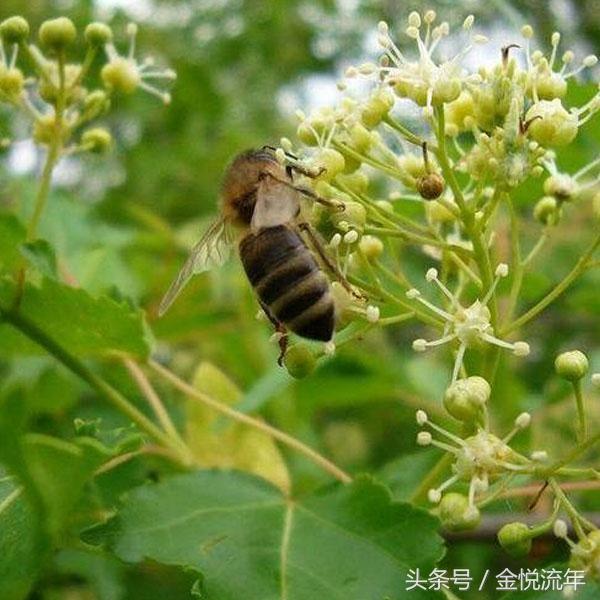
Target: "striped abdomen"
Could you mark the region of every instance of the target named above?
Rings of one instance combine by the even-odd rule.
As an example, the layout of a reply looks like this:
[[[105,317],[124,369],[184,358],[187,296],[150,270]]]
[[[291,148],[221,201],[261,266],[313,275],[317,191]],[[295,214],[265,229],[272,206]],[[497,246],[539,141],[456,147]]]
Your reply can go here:
[[[297,232],[289,227],[282,225],[263,229],[255,234],[251,233],[241,240],[239,247],[240,257],[247,276],[262,302],[268,309],[271,316],[297,334],[310,339],[329,341],[333,335],[334,321],[334,305],[328,280]]]

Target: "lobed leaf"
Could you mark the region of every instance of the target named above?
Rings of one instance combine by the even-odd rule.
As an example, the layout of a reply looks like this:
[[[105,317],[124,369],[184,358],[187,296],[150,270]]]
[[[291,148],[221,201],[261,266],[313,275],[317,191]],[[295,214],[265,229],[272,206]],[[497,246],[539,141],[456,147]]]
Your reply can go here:
[[[39,287],[32,284],[27,284],[20,307],[20,311],[70,352],[79,356],[99,356],[111,351],[121,351],[140,357],[148,357],[151,347],[151,337],[142,313],[125,303],[120,303],[107,296],[94,297],[83,289],[71,287],[45,277]],[[43,354],[45,350],[8,325],[0,325],[0,357],[30,356]],[[15,285],[4,279],[0,284],[0,306],[10,307],[15,295]]]
[[[394,502],[385,487],[366,477],[346,486],[333,486],[300,502],[287,499],[277,489],[254,477],[238,472],[199,471],[172,477],[156,485],[140,487],[129,494],[118,516],[94,531],[95,539],[107,540],[119,557],[130,562],[139,562],[146,558],[197,570],[202,574],[200,587],[203,598],[223,600],[317,600],[371,600],[438,597],[434,592],[405,592],[407,571],[414,568],[429,569],[443,556],[442,540],[437,534],[437,520],[426,512],[405,503]]]

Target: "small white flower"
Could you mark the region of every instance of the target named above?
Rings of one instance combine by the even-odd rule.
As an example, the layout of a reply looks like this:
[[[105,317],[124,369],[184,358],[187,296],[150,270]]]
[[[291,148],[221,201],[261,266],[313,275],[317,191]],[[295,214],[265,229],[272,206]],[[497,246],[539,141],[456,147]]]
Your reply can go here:
[[[430,432],[422,431],[418,433],[417,438],[417,444],[421,446],[427,446],[431,444],[432,440],[432,436]]]
[[[336,349],[335,343],[333,341],[329,341],[324,344],[324,351],[325,355],[330,356],[334,354]]]
[[[548,459],[548,453],[545,451],[535,451],[531,453],[531,460],[535,462],[546,462]]]
[[[427,349],[428,345],[428,342],[424,339],[421,338],[414,340],[412,344],[412,348],[417,352],[423,352]]]
[[[565,521],[561,519],[555,519],[553,526],[553,532],[556,537],[564,539],[567,538],[568,532],[568,527]]]
[[[343,239],[346,244],[352,244],[359,240],[359,235],[357,231],[355,230],[350,230],[344,235]]]
[[[436,489],[431,488],[428,492],[427,497],[428,495],[428,500],[433,504],[438,504],[441,500],[442,496],[441,492],[437,489]]]
[[[332,237],[329,243],[330,247],[335,248],[339,247],[340,243],[341,245],[342,238],[341,234],[337,233],[335,233]]]
[[[171,100],[170,94],[154,86],[150,81],[172,81],[176,79],[176,73],[171,69],[160,70],[155,68],[153,59],[147,59],[142,63],[138,63],[135,58],[137,27],[134,23],[130,23],[127,28],[127,34],[129,38],[129,46],[127,55],[121,56],[112,42],[105,43],[105,49],[108,59],[101,72],[102,79],[107,88],[116,90],[126,94],[131,94],[139,88],[162,100],[165,104],[169,104]]]
[[[526,428],[530,425],[531,421],[531,417],[530,413],[524,412],[520,414],[519,414],[515,420],[515,426],[521,429],[525,429]]]
[[[380,311],[379,307],[371,305],[369,305],[366,309],[366,316],[367,320],[371,323],[375,323],[379,320],[380,316]]]
[[[444,333],[441,338],[431,341],[418,339],[413,342],[413,350],[421,352],[430,347],[436,347],[457,340],[459,344],[452,376],[452,382],[456,381],[462,365],[466,349],[481,342],[487,343],[511,350],[518,356],[526,356],[529,352],[529,345],[524,342],[510,343],[496,337],[490,322],[490,312],[487,306],[501,277],[506,276],[508,267],[501,263],[496,270],[496,277],[490,289],[482,300],[475,300],[469,307],[463,307],[457,299],[439,279],[437,270],[432,268],[427,271],[426,277],[427,281],[435,283],[442,293],[450,302],[450,307],[448,311],[442,309],[423,298],[416,288],[411,289],[406,292],[406,298],[416,300],[443,319],[445,323]]]
[[[500,263],[497,267],[495,273],[496,276],[499,277],[504,278],[508,275],[509,271],[508,265],[505,263]]]
[[[387,84],[394,86],[396,93],[411,99],[422,107],[426,116],[433,114],[433,107],[456,99],[460,93],[463,84],[470,81],[471,76],[466,74],[460,64],[463,57],[470,52],[474,43],[481,43],[485,41],[484,36],[475,35],[471,37],[470,42],[457,54],[447,61],[436,61],[434,57],[439,42],[449,35],[449,25],[445,22],[433,28],[436,17],[435,11],[426,11],[423,20],[417,12],[410,13],[406,34],[417,43],[418,58],[412,61],[404,55],[390,37],[388,25],[383,22],[378,27],[378,42],[384,51],[384,56],[378,68],[378,78]],[[470,32],[475,18],[471,14],[463,23],[464,30]]]
[[[416,420],[418,425],[422,426],[426,423],[428,422],[428,418],[427,413],[423,410],[418,410],[416,413]]]

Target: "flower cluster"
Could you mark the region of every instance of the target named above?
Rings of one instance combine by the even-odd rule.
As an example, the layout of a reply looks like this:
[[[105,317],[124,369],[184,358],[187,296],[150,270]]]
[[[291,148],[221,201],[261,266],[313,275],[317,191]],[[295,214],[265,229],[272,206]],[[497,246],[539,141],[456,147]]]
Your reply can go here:
[[[114,93],[130,94],[138,89],[145,90],[167,103],[171,100],[168,93],[151,85],[150,80],[172,80],[176,77],[172,70],[163,70],[153,67],[153,61],[149,59],[140,64],[134,57],[137,27],[131,23],[126,30],[131,42],[127,55],[121,57],[114,48],[112,29],[103,23],[90,23],[84,31],[86,53],[82,63],[69,62],[69,52],[77,40],[78,32],[70,19],[63,17],[46,21],[41,25],[38,32],[39,46],[29,41],[30,29],[28,22],[21,17],[15,16],[0,22],[0,101],[21,110],[32,123],[32,137],[37,144],[54,149],[52,155],[61,155],[87,151],[97,153],[107,151],[112,145],[111,133],[103,127],[88,127],[89,123],[108,112]],[[106,52],[107,60],[100,72],[103,87],[89,90],[86,85],[93,62],[102,49]],[[26,74],[19,65],[22,56],[33,66],[33,73]]]
[[[337,346],[370,330],[414,320],[436,332],[413,340],[412,349],[418,352],[440,347],[451,351],[451,373],[443,401],[444,410],[461,424],[460,436],[432,421],[424,410],[417,411],[418,444],[442,449],[452,469],[447,478],[426,492],[446,528],[457,530],[477,527],[483,507],[500,497],[516,478],[547,479],[555,497],[553,513],[535,528],[516,521],[498,531],[499,543],[515,557],[527,554],[535,537],[560,525],[559,512],[566,513],[579,539],[571,543],[573,562],[594,575],[599,540],[560,488],[562,475],[596,476],[596,471],[568,466],[579,456],[576,450],[563,461],[550,462],[548,449],[536,448],[524,454],[513,447],[513,437],[530,425],[531,417],[526,411],[515,417],[513,428],[503,436],[492,431],[489,406],[498,365],[507,350],[519,358],[530,354],[530,345],[521,339],[523,329],[557,297],[554,291],[520,313],[522,287],[530,268],[563,220],[566,204],[579,211],[600,185],[600,158],[571,173],[561,170],[560,152],[577,138],[582,128],[600,108],[600,91],[579,106],[567,105],[567,90],[585,70],[589,74],[598,61],[594,55],[577,58],[572,50],[559,51],[561,35],[553,33],[548,44],[535,42],[533,28],[524,25],[522,46],[507,39],[494,64],[469,71],[463,58],[487,39],[475,31],[474,17],[469,16],[456,33],[432,11],[409,14],[403,43],[386,22],[378,25],[377,38],[381,53],[378,60],[349,67],[338,87],[343,95],[336,106],[320,108],[308,115],[298,110],[297,145],[284,138],[276,155],[282,162],[297,167],[299,185],[311,188],[317,203],[306,203],[305,216],[322,235],[336,270],[334,287],[338,323]],[[590,368],[585,354],[571,350],[556,357],[555,372],[572,385],[578,419],[574,439],[583,449],[590,442],[582,381]],[[404,268],[402,257],[416,250],[428,282],[436,287],[441,299],[434,303],[414,285],[415,272]],[[598,234],[558,289],[562,291],[589,268],[600,241]],[[304,375],[306,362],[333,351],[331,344],[319,353],[300,343],[293,347],[295,374]],[[523,201],[517,187],[536,178],[544,196]],[[462,48],[446,59],[440,50],[450,35],[463,40]],[[600,195],[595,195],[593,211],[599,212]],[[532,217],[528,227],[521,226],[527,215]],[[368,301],[356,297],[353,287]],[[522,239],[533,231],[534,240]]]
[[[501,438],[490,432],[487,405],[491,390],[487,380],[474,376],[456,381],[447,389],[444,399],[444,406],[451,415],[464,423],[475,424],[475,432],[463,439],[431,421],[425,411],[419,409],[416,416],[418,425],[425,428],[417,435],[417,443],[422,446],[434,445],[453,456],[452,475],[437,487],[428,490],[428,498],[432,503],[440,504],[439,512],[446,525],[452,529],[464,529],[476,526],[480,517],[477,500],[488,492],[491,483],[521,472],[527,472],[537,462],[545,460],[545,452],[534,452],[530,458],[523,456],[509,446],[510,441],[521,430],[529,426],[532,417],[527,412],[521,413],[515,420],[513,429]],[[466,482],[469,490],[461,503],[461,512],[456,505],[459,494],[451,493],[448,499],[442,494],[456,482]],[[427,428],[443,436],[444,440],[435,439]],[[454,509],[449,512],[449,504]]]
[[[447,387],[443,399],[443,406],[449,415],[461,423],[464,434],[458,435],[432,421],[423,409],[416,412],[417,423],[422,429],[417,436],[417,444],[421,446],[433,446],[448,454],[451,460],[451,476],[426,492],[446,530],[457,531],[476,528],[481,520],[481,509],[500,496],[517,476],[537,475],[547,479],[554,493],[554,508],[551,514],[538,525],[531,527],[518,521],[506,524],[498,531],[498,541],[505,550],[514,557],[521,557],[529,553],[534,538],[553,529],[556,536],[565,540],[571,548],[571,566],[584,571],[592,577],[598,577],[598,551],[600,547],[597,528],[579,513],[556,481],[563,470],[571,475],[577,471],[562,466],[552,467],[547,450],[539,449],[530,452],[528,456],[510,446],[517,433],[529,427],[532,417],[525,411],[516,417],[512,429],[501,437],[490,431],[489,404],[492,389],[487,380],[479,376],[471,376],[454,381]],[[587,439],[585,420],[585,405],[581,391],[581,382],[589,373],[588,357],[578,349],[559,354],[555,361],[556,375],[573,384],[580,424],[578,434],[582,442]],[[567,513],[578,541],[569,538],[567,523],[558,517],[561,511]],[[591,468],[591,473],[596,479],[599,473]],[[450,491],[457,486],[460,491]]]

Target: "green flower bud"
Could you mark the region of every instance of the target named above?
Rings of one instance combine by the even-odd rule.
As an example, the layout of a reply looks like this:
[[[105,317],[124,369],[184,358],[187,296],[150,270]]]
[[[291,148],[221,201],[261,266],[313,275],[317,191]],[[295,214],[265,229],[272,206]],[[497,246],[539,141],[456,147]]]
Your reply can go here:
[[[308,125],[304,121],[298,125],[296,132],[297,137],[300,141],[308,146],[318,146],[318,139],[313,129]]]
[[[81,141],[81,145],[91,152],[96,153],[103,153],[108,151],[112,145],[112,137],[109,131],[103,128],[94,128],[86,131],[82,134]]]
[[[366,209],[362,204],[352,201],[344,202],[345,210],[338,212],[332,214],[332,222],[336,225],[343,221],[347,222],[351,227],[361,229],[363,228],[366,222]]]
[[[312,373],[316,366],[316,360],[314,354],[306,344],[302,343],[298,343],[290,347],[287,351],[284,358],[284,364],[290,375],[296,379],[301,379],[306,377]]]
[[[358,194],[362,194],[366,192],[368,188],[369,183],[369,179],[367,175],[361,172],[355,172],[350,174],[344,174],[338,175],[337,180],[352,191]]]
[[[400,178],[403,184],[408,187],[415,188],[419,179],[428,175],[426,166],[422,156],[418,156],[410,153],[405,153],[398,157],[397,161],[397,165],[400,172]]]
[[[56,51],[61,50],[72,44],[75,40],[77,33],[75,26],[69,18],[65,17],[60,17],[55,19],[44,21],[40,27],[38,34],[40,41],[43,46]]]
[[[561,353],[555,360],[555,369],[557,374],[561,377],[571,382],[575,382],[583,378],[587,373],[589,369],[589,362],[585,354],[577,350]]]
[[[43,100],[51,104],[55,104],[58,98],[60,84],[59,79],[58,67],[56,63],[50,63],[47,68],[47,76],[41,79],[39,85],[39,93]],[[83,95],[83,90],[81,86],[75,84],[81,73],[81,66],[77,64],[69,64],[65,66],[65,78],[66,100],[68,104],[78,99]]]
[[[474,102],[472,95],[466,91],[462,91],[458,98],[446,106],[446,134],[454,136],[467,129],[468,118],[475,119]]]
[[[346,174],[352,174],[356,172],[362,165],[362,161],[344,150],[340,150],[340,151],[344,158],[345,163],[343,173]]]
[[[21,95],[24,85],[24,77],[22,71],[16,68],[7,68],[0,64],[0,92],[6,96],[11,101],[17,101]]]
[[[564,174],[557,174],[549,177],[545,180],[543,185],[544,193],[550,196],[553,196],[560,200],[568,200],[578,193],[578,188],[577,183],[571,176]]]
[[[96,47],[103,46],[113,40],[113,34],[111,28],[106,24],[99,22],[93,22],[88,25],[85,30],[84,35],[86,42],[91,46]]]
[[[529,554],[532,546],[531,534],[529,528],[526,524],[519,522],[513,522],[505,525],[499,530],[497,536],[499,543],[509,555],[515,558],[520,558]]]
[[[536,203],[534,210],[534,217],[536,220],[544,225],[556,225],[560,220],[562,212],[561,208],[555,197],[551,196],[545,196]]]
[[[373,138],[370,132],[361,123],[356,123],[350,130],[350,136],[352,145],[359,153],[364,154],[368,153],[373,144]]]
[[[552,100],[556,98],[561,98],[565,96],[567,91],[567,82],[562,75],[549,71],[548,75],[536,78],[535,88],[540,99],[545,100]]]
[[[594,530],[581,540],[572,548],[569,566],[572,569],[586,572],[586,577],[592,580],[596,580],[600,579],[600,530]]]
[[[95,90],[87,95],[83,100],[84,113],[87,120],[93,119],[108,111],[110,104],[110,100],[107,94],[102,90]]]
[[[442,204],[435,200],[425,203],[425,210],[428,220],[433,223],[441,223],[456,221],[455,215]]]
[[[392,203],[386,200],[379,200],[375,202],[375,205],[382,210],[386,212],[395,213],[394,208]]]
[[[127,95],[135,92],[141,82],[141,76],[134,62],[122,57],[116,57],[108,63],[101,69],[101,78],[107,89],[116,91]]]
[[[441,500],[439,506],[439,516],[444,528],[450,531],[461,531],[470,530],[476,528],[481,520],[481,516],[479,510],[474,506],[469,506],[468,498],[462,494],[452,492],[444,495]]]
[[[0,25],[0,35],[5,43],[10,44],[14,44],[24,42],[29,35],[30,30],[28,22],[22,16],[14,16],[4,20]]]
[[[373,93],[367,102],[365,103],[361,112],[361,120],[364,126],[369,129],[372,129],[381,123],[381,122],[389,112],[394,103],[394,98],[392,94],[386,90],[380,89]]]
[[[542,100],[533,105],[528,111],[526,115],[526,120],[529,124],[528,131],[530,137],[544,147],[563,146],[567,145],[575,139],[578,131],[578,119],[576,114],[568,112],[563,106],[559,99],[550,100]]]
[[[44,145],[49,145],[57,134],[56,119],[54,114],[47,114],[38,118],[34,123],[32,137],[37,144]],[[70,136],[70,128],[64,124],[61,130],[63,142]]]
[[[384,244],[378,237],[370,235],[364,235],[361,239],[359,243],[359,248],[366,258],[370,260],[374,260],[378,258],[383,254],[384,248]]]
[[[318,166],[326,169],[319,175],[319,179],[326,181],[330,181],[336,177],[336,176],[344,171],[345,163],[344,156],[336,150],[329,148],[324,148],[319,153],[316,159]]]
[[[439,174],[433,173],[429,173],[424,176],[419,178],[416,185],[418,193],[426,200],[432,200],[438,198],[443,193],[445,186],[444,180]]]
[[[449,414],[458,420],[465,422],[472,422],[480,416],[482,408],[488,401],[491,393],[491,389],[489,384],[484,378],[477,376],[473,376],[465,379],[460,379],[456,381],[448,387],[445,393],[443,401],[445,407]]]

